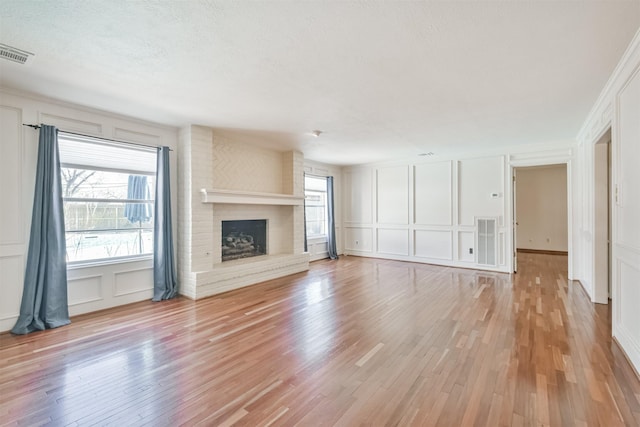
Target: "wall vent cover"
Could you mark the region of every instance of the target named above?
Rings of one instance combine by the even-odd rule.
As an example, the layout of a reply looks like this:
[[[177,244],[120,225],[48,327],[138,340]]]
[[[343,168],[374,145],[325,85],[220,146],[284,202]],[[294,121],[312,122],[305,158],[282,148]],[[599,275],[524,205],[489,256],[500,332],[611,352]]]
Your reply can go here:
[[[495,218],[477,218],[476,221],[477,243],[477,265],[496,266],[497,264],[496,242],[497,230],[497,222]]]
[[[35,54],[25,51],[6,45],[0,43],[0,57],[7,60],[21,64],[26,64]]]

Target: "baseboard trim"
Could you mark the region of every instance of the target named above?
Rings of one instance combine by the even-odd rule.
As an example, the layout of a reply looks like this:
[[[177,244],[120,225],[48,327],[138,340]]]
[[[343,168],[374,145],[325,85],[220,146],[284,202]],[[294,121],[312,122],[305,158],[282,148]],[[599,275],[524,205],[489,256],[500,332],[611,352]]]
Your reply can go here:
[[[623,347],[615,336],[612,336],[612,340],[621,352],[625,358],[631,368],[632,372],[634,372],[637,378],[640,380],[640,373],[636,368],[632,362],[626,351],[625,351]]]
[[[542,254],[553,255],[568,255],[568,251],[559,251],[547,250],[529,249],[517,248],[517,252],[526,253]]]

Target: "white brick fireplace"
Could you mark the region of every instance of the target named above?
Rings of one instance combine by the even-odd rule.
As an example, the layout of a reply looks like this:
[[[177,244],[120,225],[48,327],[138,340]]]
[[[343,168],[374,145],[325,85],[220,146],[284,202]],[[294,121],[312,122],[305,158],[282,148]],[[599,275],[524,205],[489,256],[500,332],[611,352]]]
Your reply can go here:
[[[303,173],[303,155],[297,151],[278,152],[245,143],[240,137],[219,134],[209,127],[191,126],[182,130],[180,136],[179,184],[180,188],[178,228],[178,269],[181,294],[197,299],[275,278],[307,270],[309,266],[309,255],[304,252]],[[222,220],[267,219],[267,255],[222,262]]]

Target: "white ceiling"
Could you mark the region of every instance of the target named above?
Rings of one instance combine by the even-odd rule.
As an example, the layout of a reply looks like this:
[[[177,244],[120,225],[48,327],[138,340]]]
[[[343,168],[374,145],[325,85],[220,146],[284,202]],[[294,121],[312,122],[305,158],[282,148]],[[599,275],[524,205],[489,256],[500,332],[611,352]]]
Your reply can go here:
[[[169,125],[197,124],[269,137],[265,144],[302,150],[306,158],[337,164],[352,164],[413,156],[430,151],[438,154],[524,144],[565,141],[574,137],[622,54],[640,26],[640,1],[501,1],[447,2],[291,1],[68,1],[1,0],[0,42],[35,53],[29,66],[0,61],[1,85]],[[316,128],[324,132],[318,139],[307,134]]]

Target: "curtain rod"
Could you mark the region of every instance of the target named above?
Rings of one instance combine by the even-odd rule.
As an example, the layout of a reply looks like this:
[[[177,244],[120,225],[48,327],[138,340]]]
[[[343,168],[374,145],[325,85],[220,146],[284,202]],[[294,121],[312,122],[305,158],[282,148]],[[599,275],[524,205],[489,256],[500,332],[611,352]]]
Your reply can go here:
[[[148,145],[137,143],[131,142],[112,139],[101,137],[72,132],[62,130],[58,130],[61,132],[72,135],[91,138],[95,138],[117,143],[138,146],[148,148],[158,148],[162,146],[156,145]],[[42,125],[31,124],[27,124],[23,123],[23,126],[29,127],[35,129],[40,129]],[[169,148],[169,151],[174,151],[173,149]]]

